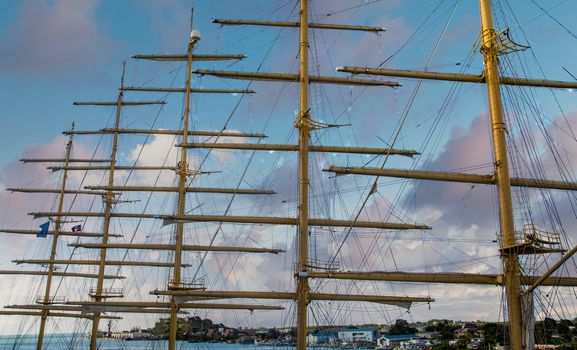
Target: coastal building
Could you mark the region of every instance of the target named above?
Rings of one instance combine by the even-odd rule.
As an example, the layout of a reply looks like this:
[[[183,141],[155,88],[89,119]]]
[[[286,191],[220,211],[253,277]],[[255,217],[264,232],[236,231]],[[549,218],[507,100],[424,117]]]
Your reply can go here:
[[[307,335],[307,344],[311,345],[328,344],[334,344],[337,338],[336,334],[331,332],[315,332],[317,333],[312,333]]]
[[[353,342],[370,342],[375,341],[376,337],[376,329],[344,329],[338,331],[338,338],[340,341]]]
[[[402,335],[384,335],[377,339],[377,348],[382,349],[390,349],[401,346],[401,342],[406,342],[418,339],[418,336],[415,334],[406,334]]]
[[[471,339],[470,344],[472,348],[478,348],[483,345],[484,341],[484,338],[480,337],[476,337]]]
[[[432,343],[428,340],[419,338],[414,338],[416,339],[411,339],[406,341],[402,341],[400,342],[400,346],[396,347],[395,348],[395,349],[404,350],[419,350],[426,349],[432,347]]]
[[[479,328],[473,323],[464,323],[461,328],[454,331],[454,337],[457,338],[478,335],[479,333]]]
[[[146,339],[150,338],[150,334],[148,333],[141,332],[140,330],[134,330],[132,331],[113,332],[110,334],[110,338],[116,339],[129,340],[137,340]]]
[[[429,331],[425,331],[421,332],[417,332],[416,335],[418,337],[424,339],[432,340],[434,339],[438,339],[442,336],[441,335],[439,332]]]

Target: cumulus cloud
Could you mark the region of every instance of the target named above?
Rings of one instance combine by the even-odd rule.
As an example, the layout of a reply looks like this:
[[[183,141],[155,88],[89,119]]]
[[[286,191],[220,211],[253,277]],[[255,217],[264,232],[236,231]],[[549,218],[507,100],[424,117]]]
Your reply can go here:
[[[575,174],[577,154],[577,111],[573,111],[564,116],[558,116],[553,119],[552,123],[548,126],[548,130],[550,137],[549,139],[544,138],[542,133],[535,132],[533,137],[538,141],[538,145],[546,149],[541,160],[544,168],[548,175],[554,178],[560,178],[558,163],[562,161],[568,168],[564,174],[566,176]]]
[[[457,263],[465,261],[459,268],[463,271],[475,273],[495,272],[499,259],[493,259],[490,264],[471,264],[471,256],[484,257],[496,255],[496,245],[483,246],[467,244],[436,242],[421,243],[418,239],[435,237],[448,238],[494,239],[496,216],[491,205],[494,201],[490,187],[422,181],[416,183],[404,198],[413,205],[410,211],[422,222],[434,226],[433,232],[413,233],[414,242],[404,238],[405,233],[375,233],[358,230],[358,237],[349,239],[338,254],[346,268],[393,270],[397,268],[422,271],[452,271]],[[210,273],[224,272],[223,283],[229,288],[269,290],[294,290],[292,269],[296,253],[293,227],[282,232],[287,237],[279,240],[279,231],[269,227],[253,225],[249,236],[259,243],[287,249],[283,255],[244,255],[226,260],[223,255],[209,254],[206,266]],[[405,285],[393,288],[382,288],[383,284],[360,282],[354,286],[365,293],[385,294],[392,292],[411,295],[430,295],[438,300],[433,306],[434,316],[420,308],[413,312],[417,317],[430,318],[442,313],[444,317],[489,319],[498,314],[500,289],[496,287],[477,287],[457,288],[442,286]],[[478,116],[469,128],[455,127],[439,156],[425,167],[432,170],[448,170],[464,168],[492,162],[489,142],[490,134],[486,116]],[[384,17],[375,22],[361,24],[386,26],[391,30],[378,42],[372,34],[357,35],[355,51],[339,46],[333,56],[338,58],[338,62],[322,63],[334,75],[332,64],[361,64],[372,65],[392,47],[397,47],[409,34],[409,26],[402,18]],[[86,37],[92,37],[92,43],[103,39],[92,17],[98,1],[87,1],[80,4],[71,1],[58,0],[52,3],[43,3],[39,10],[24,4],[21,12],[22,18],[33,20],[40,17],[40,10],[48,14],[48,19],[39,19],[50,30],[57,33],[65,28],[79,27]],[[173,166],[178,158],[173,136],[156,135],[146,144],[140,144],[128,152],[124,163],[137,161],[141,165],[160,165]],[[289,201],[283,213],[295,210],[298,167],[295,160],[287,158],[275,165],[270,182],[266,182],[264,188],[276,190],[278,198]],[[166,30],[165,36],[174,42],[174,47],[181,47],[182,28],[187,27],[188,11],[173,12],[170,8],[172,2],[148,0],[144,3],[154,11],[161,10],[154,24],[158,29]],[[346,230],[330,231],[313,230],[311,237],[311,256],[323,260],[334,256]],[[42,184],[49,177],[47,171],[33,165],[31,174],[22,175],[21,168],[6,169],[7,175],[0,180],[3,187],[16,182],[24,184]],[[316,201],[326,200],[326,203],[314,202],[324,211],[314,212],[314,216],[324,217],[334,213],[326,192],[333,190],[325,175],[313,177]],[[390,213],[393,209],[387,198],[374,196],[361,219],[375,221],[385,219],[397,220]],[[46,39],[47,45],[30,43],[25,46],[14,42],[5,49],[23,53],[26,60],[39,54],[50,42],[43,32],[37,40]],[[219,166],[235,166],[237,159],[232,151],[211,151],[211,159]],[[31,149],[33,155],[61,156],[65,139],[59,139],[55,144]],[[360,136],[373,136],[374,128],[382,117],[377,109],[362,117],[366,132]],[[65,33],[76,47],[67,53],[67,57],[74,55],[81,57],[92,50],[79,41],[75,33]],[[351,6],[348,0],[341,0],[334,2],[319,2],[316,11],[320,13]],[[25,214],[30,208],[30,201],[18,203],[10,198],[1,201],[14,207],[14,217]],[[279,91],[265,90],[257,96],[258,105],[268,106]],[[134,175],[139,184],[155,183],[157,172],[141,172]],[[574,159],[577,154],[575,145],[569,138],[565,146],[568,159]],[[312,173],[318,175],[326,160],[319,157],[312,161]],[[165,170],[158,184],[174,184],[174,173]],[[28,37],[28,30],[18,23],[13,29],[14,36]],[[160,288],[160,279],[144,283],[143,291]],[[47,61],[51,64],[60,63],[65,52],[55,52]],[[196,230],[196,223],[190,234],[207,236],[213,232],[203,228]],[[156,252],[147,252],[145,256],[151,260],[163,260],[164,255]],[[75,13],[61,23],[59,11],[65,13],[76,7]],[[195,152],[191,152],[190,167],[195,168],[200,164]],[[338,39],[338,34],[328,33],[326,39],[329,44]],[[219,236],[216,244],[225,244],[237,242]],[[259,323],[266,325],[272,317],[259,315]],[[14,256],[22,252],[22,246],[12,246]],[[566,130],[551,128],[552,133],[567,134]],[[284,107],[292,122],[292,106]],[[269,215],[268,209],[278,209],[275,204],[271,208],[261,209],[262,214]],[[243,142],[238,139],[222,139],[218,142]],[[577,121],[577,115],[572,114],[569,119],[570,123]],[[552,156],[546,159],[552,167],[555,161]],[[344,195],[340,200],[347,201],[353,196]],[[282,98],[295,100],[293,95],[288,94]],[[388,1],[384,3],[398,5],[400,1]],[[133,287],[130,296],[139,297]],[[241,6],[240,2],[232,1],[231,6]],[[563,120],[557,119],[558,125],[564,125]]]
[[[86,66],[87,62],[95,61],[103,56],[102,52],[109,52],[113,43],[102,34],[94,15],[100,0],[75,1],[71,0],[48,1],[22,2],[18,19],[8,33],[7,37],[3,39],[5,43],[0,49],[0,64],[6,68],[30,71],[31,70],[47,73],[56,70],[68,70],[72,67]],[[101,49],[108,46],[107,50]]]
[[[427,181],[412,181],[400,203],[410,203],[400,206],[421,222],[432,226],[434,230],[419,232],[406,231],[383,233],[365,233],[357,229],[345,243],[338,256],[345,269],[366,270],[437,272],[497,273],[501,271],[497,244],[490,242],[496,238],[499,227],[493,186]],[[416,296],[429,295],[437,300],[432,305],[433,312],[418,307],[411,313],[416,319],[445,318],[494,320],[494,316],[499,314],[499,301],[502,291],[501,287],[468,286],[456,288],[444,285],[397,284],[391,292],[402,290],[403,294]],[[493,168],[490,121],[486,115],[480,115],[467,127],[455,126],[437,157],[423,167],[428,170],[441,171],[455,171],[490,174]],[[537,160],[525,159],[528,164],[539,161],[549,173],[554,173],[562,157],[571,170],[577,144],[571,131],[576,124],[577,113],[568,113],[566,118],[558,117],[542,131],[555,138],[556,155],[549,151],[540,130],[531,130],[531,138],[536,140]],[[373,195],[360,218],[374,220],[395,221],[400,218],[407,222],[413,221],[396,212],[385,197]],[[353,286],[347,286],[347,291],[357,288],[362,291],[389,294],[374,282],[358,282]],[[555,197],[558,208],[571,208],[570,197],[563,195]],[[525,205],[537,207],[537,203],[544,200],[538,190]],[[575,226],[575,217],[565,217],[566,231],[571,232]],[[511,132],[510,146],[519,145],[522,141]],[[323,242],[334,242],[334,238],[324,235]],[[559,273],[564,276],[574,268],[570,267]],[[557,259],[556,255],[543,258],[551,262]],[[530,268],[525,273],[539,274]],[[466,240],[479,241],[484,243],[471,243]],[[516,226],[521,227],[523,221],[518,221]],[[568,171],[573,176],[573,170]]]
[[[493,188],[489,186],[435,181],[418,181],[406,196],[417,205],[417,218],[422,211],[428,218],[435,220],[427,222],[437,230],[448,232],[453,228],[457,231],[468,227],[473,223],[480,226],[483,233],[494,228],[495,219],[491,204],[493,200],[492,195]],[[435,160],[426,165],[426,169],[434,171],[468,171],[459,169],[464,169],[473,167],[484,166],[483,170],[475,169],[473,173],[489,174],[493,170],[491,152],[490,135],[487,116],[481,115],[474,120],[469,129],[458,126],[454,127],[442,151]],[[479,220],[479,213],[483,213],[485,220]]]
[[[168,50],[183,50],[183,44],[187,40],[190,17],[190,11],[185,10],[181,0],[144,0],[137,2],[139,6],[148,12],[151,20],[150,24],[153,31],[152,35],[158,38],[158,42],[161,43],[163,49]]]
[[[174,147],[176,138],[172,135],[154,135],[149,143],[136,145],[127,155],[127,160],[131,163],[137,162],[140,166],[165,166],[170,167],[175,165],[178,154],[178,149]],[[141,184],[149,184],[168,185],[174,183],[175,177],[174,172],[166,171],[137,171],[132,177]],[[194,159],[189,159],[189,169],[195,169],[194,165],[196,164]]]
[[[179,148],[174,146],[180,141],[174,135],[154,135],[149,143],[136,145],[127,155],[126,160],[131,163],[137,162],[141,166],[157,166],[162,165],[170,167],[177,163],[180,158]],[[206,167],[201,171],[209,171],[212,165],[219,169],[233,166],[238,159],[238,151],[230,150],[211,150],[208,158],[209,162],[205,161],[203,166]],[[175,175],[169,171],[155,172],[157,171],[143,171],[134,174],[133,179],[142,183],[162,185],[167,185],[173,183],[175,179]],[[194,142],[209,143],[246,143],[250,142],[247,138],[226,137],[221,137],[217,139],[214,137],[203,137]],[[199,153],[195,150],[188,149],[188,166],[190,170],[198,170],[204,158],[205,151]],[[233,132],[237,130],[226,130]]]
[[[210,156],[216,161],[219,168],[221,168],[226,165],[232,165],[229,163],[234,163],[239,152],[235,150],[215,149],[210,151]],[[225,136],[217,137],[211,137],[201,138],[200,142],[208,144],[215,143],[242,143],[250,143],[250,139],[248,138],[229,137]],[[226,132],[240,132],[242,131],[231,129]]]
[[[7,164],[2,170],[2,185],[9,188],[48,188],[57,189],[60,183],[61,173],[49,171],[46,167],[48,166],[61,164],[43,163],[32,163],[24,164],[20,162],[13,162]],[[28,212],[31,211],[31,204],[43,204],[45,199],[53,195],[40,194],[40,200],[34,195],[19,193],[0,192],[1,202],[6,204],[4,221],[4,226],[10,226],[22,222]],[[68,138],[59,136],[48,143],[29,145],[23,153],[22,158],[55,159],[63,159]],[[97,157],[101,154],[96,154],[85,145],[75,141],[71,157],[89,159],[94,156]],[[69,175],[67,187],[72,188],[79,186],[82,180],[86,180],[83,175],[78,172],[70,171]],[[91,176],[88,178],[94,180],[98,178],[96,174],[94,177]]]
[[[1,191],[0,196],[0,227],[7,228],[39,230],[38,225],[46,219],[35,220],[27,214],[32,211],[47,211],[54,210],[56,194],[35,194]],[[58,189],[61,182],[62,173],[49,171],[46,166],[58,164],[44,163],[33,163],[25,164],[18,162],[12,162],[7,164],[0,169],[0,182],[4,188],[35,188]],[[3,253],[0,263],[7,270],[19,269],[23,270],[36,269],[28,265],[18,267],[11,263],[11,259],[33,258],[37,259],[48,258],[50,247],[49,240],[38,238],[32,235],[21,235],[2,233],[0,241]],[[0,275],[0,298],[4,304],[16,303],[21,304],[31,303],[38,295],[42,294],[43,285],[38,277]],[[52,158],[63,159],[68,138],[59,136],[47,143],[29,145],[24,151],[20,158]],[[93,157],[93,151],[86,145],[80,142],[75,142],[73,149],[73,158],[89,158]],[[88,281],[80,281],[71,279],[63,282],[62,289],[74,293],[83,288],[84,293],[89,286],[85,286]],[[27,323],[14,322],[15,318],[4,318],[2,326],[3,334],[14,334],[18,332],[17,327]],[[81,174],[70,171],[67,187],[70,189],[79,187],[83,178]],[[59,250],[60,257],[67,256],[67,252]],[[65,224],[62,230],[69,230],[71,224]],[[70,238],[63,238],[61,243],[65,245]],[[66,196],[65,205],[70,203],[70,196]],[[102,154],[95,154],[97,159]]]

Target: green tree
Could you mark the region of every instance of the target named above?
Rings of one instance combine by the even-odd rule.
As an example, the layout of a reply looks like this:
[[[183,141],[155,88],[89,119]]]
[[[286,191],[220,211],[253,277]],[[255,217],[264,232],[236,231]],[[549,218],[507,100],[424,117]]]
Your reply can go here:
[[[394,325],[392,325],[389,331],[390,334],[393,335],[412,334],[417,332],[416,328],[410,326],[410,325],[407,321],[402,319],[397,319]]]
[[[574,325],[572,321],[567,319],[562,319],[564,320],[560,320],[557,324],[557,329],[559,334],[563,335],[565,339],[570,340],[571,338],[572,332],[571,330]]]
[[[543,321],[537,321],[535,324],[535,342],[543,344],[552,344],[553,340],[552,336],[558,332],[557,328],[558,324],[554,319],[546,317]]]
[[[443,340],[449,340],[454,338],[454,331],[459,327],[450,326],[448,320],[440,320],[435,322],[433,323],[435,324],[431,324],[426,327],[426,331],[433,332],[438,332]]]
[[[486,323],[483,327],[484,333],[485,343],[492,344],[504,344],[505,340],[505,336],[506,328],[505,324],[499,323]]]

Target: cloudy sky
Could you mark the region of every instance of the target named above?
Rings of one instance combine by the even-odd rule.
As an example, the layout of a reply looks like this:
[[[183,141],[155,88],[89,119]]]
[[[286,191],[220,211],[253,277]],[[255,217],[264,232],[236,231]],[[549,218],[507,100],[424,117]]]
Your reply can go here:
[[[211,18],[296,20],[299,11],[295,1],[203,1],[11,0],[0,2],[0,85],[3,127],[0,131],[0,187],[58,188],[62,174],[46,170],[42,164],[24,166],[16,161],[23,157],[62,157],[67,139],[60,134],[74,123],[77,130],[93,130],[112,126],[114,109],[98,107],[73,107],[73,101],[114,101],[117,96],[123,60],[127,60],[125,86],[184,86],[184,66],[178,63],[141,62],[129,58],[135,54],[184,52],[187,41],[191,6],[195,5],[193,25],[203,34],[195,52],[247,54],[246,61],[196,63],[198,69],[297,73],[298,65],[298,30],[251,27],[221,27],[211,23]],[[381,178],[378,192],[370,197],[360,217],[364,220],[428,224],[433,230],[420,231],[338,230],[317,227],[311,230],[311,256],[320,261],[338,260],[343,270],[436,271],[499,273],[500,267],[496,233],[498,229],[494,189],[484,186],[407,181]],[[345,126],[315,131],[311,137],[314,144],[406,148],[422,153],[414,159],[390,157],[388,167],[465,171],[488,174],[492,168],[490,129],[483,86],[401,80],[401,88],[330,86],[311,85],[311,114],[318,121]],[[388,30],[381,34],[322,31],[311,32],[311,74],[346,76],[335,72],[335,66],[366,66],[479,74],[483,68],[477,44],[479,25],[477,1],[324,0],[311,2],[311,19],[320,22],[382,26]],[[514,175],[570,180],[575,178],[577,102],[573,91],[540,89],[505,88],[504,97]],[[190,150],[190,164],[217,173],[192,179],[194,186],[256,188],[275,190],[275,196],[188,195],[190,214],[294,216],[296,212],[297,158],[291,153],[213,151]],[[212,289],[293,290],[295,227],[203,224],[187,224],[187,244],[240,245],[283,248],[286,254],[269,256],[209,254],[198,269],[203,254],[186,252],[186,278],[203,276]],[[501,31],[509,27],[510,39],[531,49],[501,57],[503,75],[568,80],[577,75],[577,29],[571,19],[577,8],[573,1],[494,1],[495,23]],[[436,318],[502,320],[501,288],[482,287],[314,281],[313,289],[352,293],[430,296],[438,300],[430,306],[420,305],[407,312],[396,307],[337,303],[312,303],[311,324],[388,323],[400,317],[414,321]],[[265,143],[297,143],[294,120],[298,105],[298,87],[294,84],[237,81],[195,76],[195,88],[250,88],[258,92],[253,95],[197,95],[192,98],[191,128],[202,130],[233,130],[268,134]],[[381,166],[383,159],[356,155],[312,154],[311,159],[311,216],[338,219],[355,218],[375,179],[361,176],[335,177],[321,170],[328,165]],[[562,232],[567,247],[575,240],[575,198],[566,194],[525,190],[514,193],[517,228],[531,221],[544,230]],[[181,123],[183,95],[126,93],[126,100],[166,100],[166,106],[124,108],[121,127],[177,129]],[[118,161],[124,165],[174,165],[178,154],[173,136],[122,136]],[[0,194],[0,223],[1,227],[33,229],[44,221],[27,216],[30,211],[56,210],[56,196],[35,196],[5,192]],[[154,300],[147,291],[164,288],[170,274],[167,269],[121,269],[120,274],[129,278],[113,285],[125,288],[128,298]],[[13,258],[46,258],[50,240],[10,235],[0,236],[1,269],[14,269]],[[170,243],[172,229],[157,222],[114,219],[113,231],[124,235],[118,242]],[[290,325],[294,316],[289,302],[285,313],[196,312],[229,325]],[[43,290],[41,278],[0,277],[0,299],[4,304],[29,303]],[[129,193],[121,198],[131,202],[116,205],[116,212],[172,213],[176,201],[171,195]],[[110,137],[80,136],[74,139],[75,158],[106,158],[110,152]],[[175,185],[175,175],[171,172],[116,173],[115,184]],[[71,300],[84,299],[92,281],[65,281],[56,293]],[[64,207],[73,211],[101,211],[101,199],[92,197],[67,198]],[[35,332],[34,321],[1,317],[2,333]],[[106,183],[105,173],[72,173],[69,188]],[[98,252],[74,250],[66,245],[75,239],[66,237],[59,246],[60,257],[96,258]],[[169,253],[140,251],[129,254],[129,260],[172,261]],[[550,260],[529,258],[525,262],[528,274],[542,270]],[[149,326],[154,319],[138,315],[118,324],[119,329],[135,324]],[[539,302],[538,314],[548,315],[559,300]],[[567,304],[554,317],[574,318],[574,305]],[[85,220],[85,230],[99,231],[101,221]],[[258,140],[226,138],[217,142],[254,142]],[[71,326],[69,322],[57,320],[53,330]],[[109,253],[115,259],[125,259],[123,251]],[[543,291],[561,297],[566,291]],[[94,273],[94,267],[77,270]]]

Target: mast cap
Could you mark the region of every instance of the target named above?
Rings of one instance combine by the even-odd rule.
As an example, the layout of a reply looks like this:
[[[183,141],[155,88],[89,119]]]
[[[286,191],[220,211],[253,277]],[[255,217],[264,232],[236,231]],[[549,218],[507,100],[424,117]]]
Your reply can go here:
[[[192,42],[196,42],[200,40],[201,38],[200,32],[197,30],[195,29],[191,31],[190,36],[190,41]]]

